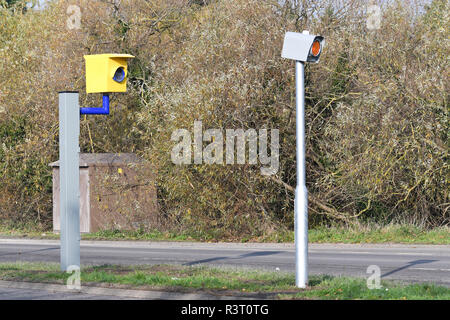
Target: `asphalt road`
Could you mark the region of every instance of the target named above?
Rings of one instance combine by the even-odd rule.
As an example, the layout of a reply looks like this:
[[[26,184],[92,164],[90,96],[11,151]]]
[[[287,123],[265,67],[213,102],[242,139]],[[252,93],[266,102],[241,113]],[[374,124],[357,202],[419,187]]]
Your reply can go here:
[[[82,241],[81,246],[81,265],[118,264],[178,264],[191,266],[207,264],[212,266],[247,268],[293,272],[295,267],[295,248],[293,244],[261,244],[166,242]],[[450,246],[436,245],[403,245],[393,244],[381,245],[309,244],[309,274],[345,275],[366,278],[370,276],[367,272],[367,268],[373,264],[380,268],[382,279],[391,279],[409,282],[429,282],[450,287]],[[0,239],[0,262],[33,261],[59,262],[59,241],[43,240]]]

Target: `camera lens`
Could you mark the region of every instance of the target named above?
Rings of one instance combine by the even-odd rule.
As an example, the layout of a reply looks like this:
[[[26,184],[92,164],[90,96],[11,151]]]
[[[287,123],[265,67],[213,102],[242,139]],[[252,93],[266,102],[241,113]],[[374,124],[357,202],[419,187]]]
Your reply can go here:
[[[120,83],[121,82],[125,79],[125,71],[123,67],[119,67],[116,71],[114,75],[113,80]]]

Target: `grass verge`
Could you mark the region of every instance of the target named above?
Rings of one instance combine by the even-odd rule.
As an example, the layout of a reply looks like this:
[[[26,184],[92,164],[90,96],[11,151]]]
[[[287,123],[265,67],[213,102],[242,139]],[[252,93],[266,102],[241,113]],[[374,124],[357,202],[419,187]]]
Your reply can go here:
[[[374,225],[372,226],[346,227],[319,227],[309,230],[309,241],[312,243],[395,243],[418,244],[450,244],[450,227],[442,227],[429,230],[411,225],[394,225],[380,226]],[[210,242],[221,241],[244,242],[276,242],[281,243],[294,241],[294,233],[290,231],[282,232],[276,232],[271,234],[258,237],[245,237],[238,239],[219,239],[210,234],[198,233],[183,233],[163,232],[156,230],[148,232],[140,231],[131,231],[107,230],[82,235],[82,240],[125,240],[148,241],[201,241]],[[0,225],[0,237],[26,238],[43,239],[59,239],[59,235],[51,232],[41,232],[28,228],[16,229]]]
[[[411,225],[391,225],[383,226],[371,225],[373,226],[351,227],[322,227],[310,230],[309,235],[310,242],[323,243],[395,243],[418,244],[450,244],[450,227],[441,227],[430,230]]]
[[[382,288],[371,290],[367,288],[366,280],[346,277],[335,277],[323,275],[310,277],[310,286],[306,289],[302,290],[295,287],[295,275],[290,273],[216,268],[201,266],[194,267],[167,265],[126,266],[110,265],[84,267],[81,271],[81,285],[91,285],[148,290],[159,290],[185,292],[212,292],[223,295],[234,295],[259,294],[272,299],[331,299],[335,300],[360,299],[380,299],[384,300],[393,299],[429,299],[450,300],[450,288],[442,287],[429,284],[405,284],[389,281],[381,281]],[[61,272],[58,264],[44,263],[0,263],[0,280],[65,284],[70,274]]]

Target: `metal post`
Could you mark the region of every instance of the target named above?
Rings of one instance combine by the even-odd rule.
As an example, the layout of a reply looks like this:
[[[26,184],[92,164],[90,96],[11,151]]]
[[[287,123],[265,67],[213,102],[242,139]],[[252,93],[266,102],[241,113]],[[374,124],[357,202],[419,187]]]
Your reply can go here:
[[[59,127],[60,161],[60,232],[61,250],[60,254],[61,266],[61,271],[66,271],[72,266],[76,266],[80,267],[80,223],[79,212],[80,208],[79,199],[79,138],[80,120],[79,97],[78,92],[59,92]]]
[[[297,152],[296,156],[297,168],[297,183],[295,193],[294,211],[296,259],[296,286],[300,288],[305,288],[308,282],[308,208],[306,182],[305,155],[305,110],[304,79],[304,63],[300,61],[296,61],[296,146]]]

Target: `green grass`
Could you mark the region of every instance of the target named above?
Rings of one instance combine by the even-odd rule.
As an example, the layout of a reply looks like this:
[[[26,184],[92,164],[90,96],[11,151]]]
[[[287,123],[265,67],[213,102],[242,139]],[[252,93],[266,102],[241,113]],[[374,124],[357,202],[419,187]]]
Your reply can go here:
[[[166,240],[175,241],[209,241],[213,239],[204,235],[193,233],[182,233],[178,234],[171,232],[163,232],[155,230],[149,232],[139,231],[132,231],[110,230],[106,230],[93,233],[83,235],[82,238],[88,240],[88,239],[93,240],[141,240],[145,241],[158,240],[162,241]]]
[[[345,299],[429,299],[450,300],[450,289],[429,284],[416,284],[410,285],[386,281],[382,281],[382,288],[371,290],[367,288],[365,279],[350,278],[346,277],[316,276],[310,276],[310,286],[304,290],[294,287],[295,275],[291,273],[212,268],[208,267],[191,267],[168,265],[134,266],[103,265],[86,267],[81,270],[81,285],[96,285],[121,288],[148,289],[185,292],[199,292],[206,291],[226,295],[259,294],[272,299]],[[0,268],[0,280],[7,280],[65,284],[70,274],[61,272],[58,264],[42,263],[1,263]]]
[[[390,281],[381,281],[381,289],[367,289],[366,280],[346,277],[324,277],[310,280],[311,289],[302,291],[295,294],[284,294],[280,295],[280,299],[313,299],[317,298],[329,300],[450,300],[450,289],[448,288],[431,284],[402,284]]]
[[[380,226],[372,225],[374,226],[350,227],[319,227],[309,230],[309,241],[312,243],[395,243],[418,244],[450,244],[450,227],[442,227],[429,230],[411,225],[396,225]],[[212,234],[197,232],[187,232],[181,233],[167,232],[163,232],[156,230],[148,232],[140,231],[129,231],[107,230],[82,235],[82,240],[125,240],[148,241],[195,241],[212,242],[219,241],[246,242],[276,242],[281,243],[294,241],[294,233],[290,231],[276,232],[266,235],[258,237],[248,237],[244,236],[236,239],[218,239]],[[59,239],[59,235],[51,232],[41,232],[28,228],[15,229],[0,225],[0,237],[28,238],[41,239]]]
[[[323,227],[310,230],[309,235],[309,241],[317,243],[395,243],[418,244],[450,244],[450,227],[442,227],[429,230],[410,225],[389,225],[384,227],[376,226],[367,226],[358,228],[354,227],[350,228],[340,227]]]

